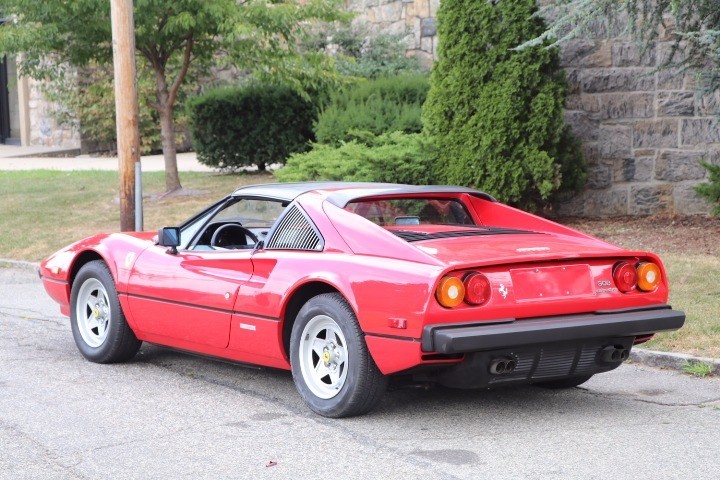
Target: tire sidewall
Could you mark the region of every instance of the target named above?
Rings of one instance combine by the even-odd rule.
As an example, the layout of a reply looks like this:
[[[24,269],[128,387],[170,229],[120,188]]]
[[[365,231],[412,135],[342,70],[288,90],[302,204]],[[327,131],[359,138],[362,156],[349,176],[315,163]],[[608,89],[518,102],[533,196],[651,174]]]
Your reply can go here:
[[[83,356],[91,361],[103,363],[112,355],[113,343],[119,334],[119,330],[122,326],[121,318],[122,312],[113,278],[104,263],[96,260],[83,266],[78,273],[73,282],[71,290],[70,314],[72,334],[77,347]],[[79,331],[77,313],[77,298],[82,285],[91,278],[97,279],[103,286],[107,293],[110,311],[110,320],[108,326],[108,333],[102,345],[98,347],[92,347],[87,344]]]
[[[359,340],[355,330],[356,322],[354,315],[350,317],[347,311],[336,302],[326,297],[320,296],[312,299],[302,307],[293,326],[291,335],[290,354],[290,360],[294,382],[303,399],[313,411],[324,416],[336,416],[357,396],[362,363],[360,358],[366,347]],[[311,391],[304,380],[300,365],[300,346],[304,329],[311,319],[319,315],[327,315],[339,326],[346,340],[347,362],[347,376],[344,384],[337,395],[328,399],[319,398]]]

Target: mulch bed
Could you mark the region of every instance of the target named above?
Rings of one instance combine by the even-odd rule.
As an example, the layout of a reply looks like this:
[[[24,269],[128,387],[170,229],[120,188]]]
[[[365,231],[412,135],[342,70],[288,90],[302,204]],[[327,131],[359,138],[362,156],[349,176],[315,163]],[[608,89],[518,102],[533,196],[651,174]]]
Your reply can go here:
[[[720,218],[703,216],[679,216],[658,215],[646,217],[621,217],[601,219],[579,218],[561,218],[559,222],[570,227],[626,248],[665,252],[696,254],[720,255]]]

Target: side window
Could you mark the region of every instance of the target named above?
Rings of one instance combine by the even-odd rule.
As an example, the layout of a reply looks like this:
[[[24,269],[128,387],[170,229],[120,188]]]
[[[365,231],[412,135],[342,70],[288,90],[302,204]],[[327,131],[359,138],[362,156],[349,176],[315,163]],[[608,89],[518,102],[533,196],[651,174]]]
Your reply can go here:
[[[219,210],[205,218],[200,225],[199,230],[195,230],[192,235],[193,239],[187,248],[198,250],[253,249],[258,241],[262,241],[276,220],[286,208],[287,202],[272,200],[245,198],[233,199]]]
[[[184,226],[181,230],[181,239],[179,249],[187,249],[190,243],[196,234],[199,230],[207,221],[213,213],[214,209],[211,209],[204,214],[198,217],[190,223]]]

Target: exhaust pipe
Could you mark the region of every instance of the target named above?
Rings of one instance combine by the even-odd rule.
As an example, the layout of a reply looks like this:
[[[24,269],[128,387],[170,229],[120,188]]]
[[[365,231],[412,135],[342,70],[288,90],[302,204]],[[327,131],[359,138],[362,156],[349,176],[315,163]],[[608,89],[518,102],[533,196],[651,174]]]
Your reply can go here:
[[[517,366],[517,362],[512,358],[496,358],[491,361],[489,369],[490,374],[494,375],[498,375],[509,374],[513,372]]]
[[[612,346],[607,346],[601,350],[601,358],[604,362],[611,363],[623,362],[629,358],[630,349],[619,348]]]
[[[506,368],[505,373],[512,373],[515,369],[517,365],[517,363],[516,361],[511,359],[506,362]]]
[[[496,375],[501,375],[505,373],[507,366],[506,362],[503,358],[502,360],[495,360],[491,362],[489,370],[491,374]]]

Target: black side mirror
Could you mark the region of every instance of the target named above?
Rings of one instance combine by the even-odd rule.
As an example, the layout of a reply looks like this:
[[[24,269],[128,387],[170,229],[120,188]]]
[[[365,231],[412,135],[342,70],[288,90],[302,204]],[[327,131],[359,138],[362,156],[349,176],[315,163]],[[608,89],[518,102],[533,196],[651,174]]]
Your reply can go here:
[[[177,254],[177,248],[180,244],[180,229],[177,227],[162,227],[158,232],[158,245],[168,247],[168,253]]]

